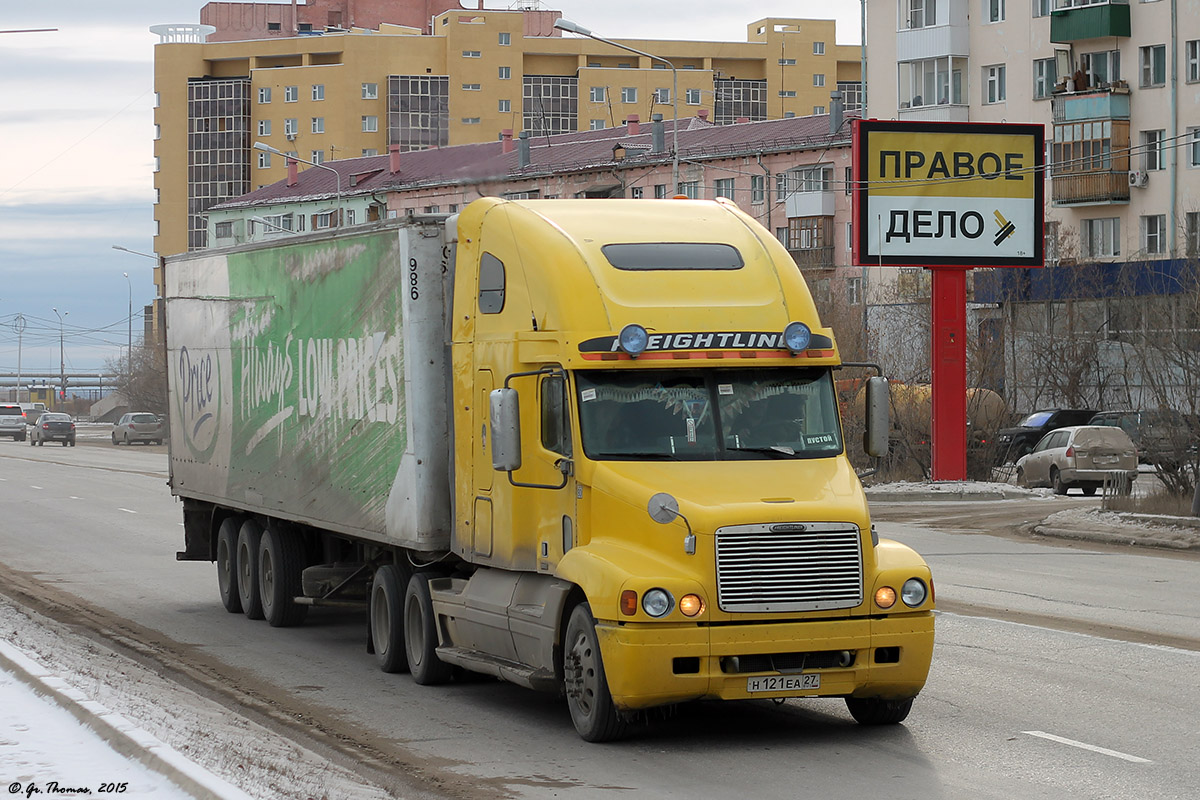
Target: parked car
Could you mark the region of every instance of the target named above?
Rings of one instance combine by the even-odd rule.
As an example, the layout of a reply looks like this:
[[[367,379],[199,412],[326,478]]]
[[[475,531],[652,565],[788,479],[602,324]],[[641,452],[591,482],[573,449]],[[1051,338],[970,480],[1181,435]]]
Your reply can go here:
[[[1016,426],[1002,429],[997,434],[997,452],[1000,464],[1012,463],[1031,451],[1034,447],[1047,433],[1061,428],[1086,424],[1098,411],[1094,409],[1069,409],[1054,408],[1034,411],[1021,420]]]
[[[48,441],[59,441],[65,446],[76,446],[76,430],[74,422],[70,415],[57,412],[44,412],[30,429],[29,440],[31,446],[42,446]]]
[[[1051,486],[1057,494],[1064,495],[1072,488],[1080,488],[1085,495],[1094,495],[1107,479],[1118,479],[1122,491],[1128,491],[1137,476],[1137,450],[1129,436],[1120,428],[1108,426],[1074,426],[1054,430],[1042,438],[1029,453],[1017,461],[1016,480],[1028,487]]]
[[[165,435],[165,429],[163,423],[155,414],[142,412],[126,413],[114,427],[112,434],[112,444],[117,445],[122,444],[129,445],[135,442],[162,444]]]
[[[1130,410],[1100,412],[1086,424],[1119,427],[1128,434],[1138,450],[1140,462],[1154,464],[1175,464],[1185,459],[1196,446],[1197,436],[1193,426],[1185,415],[1170,409],[1145,411]]]
[[[15,403],[2,403],[0,407],[0,436],[11,436],[14,441],[24,441],[26,437],[26,417],[20,405]]]

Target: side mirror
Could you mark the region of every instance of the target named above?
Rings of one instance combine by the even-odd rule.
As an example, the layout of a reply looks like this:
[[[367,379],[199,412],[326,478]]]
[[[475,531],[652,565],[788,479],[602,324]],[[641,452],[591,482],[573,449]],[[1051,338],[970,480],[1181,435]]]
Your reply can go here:
[[[489,422],[492,445],[492,461],[494,470],[511,472],[520,468],[521,463],[519,409],[519,400],[517,390],[510,388],[492,389],[489,398]]]
[[[888,454],[890,423],[890,402],[888,382],[884,377],[872,377],[867,380],[865,409],[866,413],[866,431],[864,435],[864,449],[867,455],[878,458]]]

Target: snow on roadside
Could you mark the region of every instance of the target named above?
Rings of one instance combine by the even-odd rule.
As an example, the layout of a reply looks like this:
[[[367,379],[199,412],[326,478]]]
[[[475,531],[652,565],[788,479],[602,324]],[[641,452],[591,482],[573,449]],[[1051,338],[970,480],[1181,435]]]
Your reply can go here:
[[[255,797],[289,800],[308,800],[312,798],[353,797],[357,800],[382,800],[393,796],[381,788],[366,784],[351,771],[280,735],[184,688],[134,660],[70,632],[69,627],[31,613],[0,596],[0,628],[6,640],[90,698],[121,715],[189,759]]]

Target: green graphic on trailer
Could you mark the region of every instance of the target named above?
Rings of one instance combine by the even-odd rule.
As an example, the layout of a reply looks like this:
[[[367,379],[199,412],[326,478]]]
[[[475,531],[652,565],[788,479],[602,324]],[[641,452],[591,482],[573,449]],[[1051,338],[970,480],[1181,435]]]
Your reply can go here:
[[[228,256],[230,295],[244,300],[230,311],[233,413],[233,433],[229,484],[254,490],[257,475],[278,475],[293,480],[271,483],[293,487],[296,496],[272,498],[322,517],[344,512],[382,520],[384,505],[406,444],[400,281],[389,273],[403,269],[395,234],[298,244]],[[316,502],[340,507],[321,509],[311,507]]]

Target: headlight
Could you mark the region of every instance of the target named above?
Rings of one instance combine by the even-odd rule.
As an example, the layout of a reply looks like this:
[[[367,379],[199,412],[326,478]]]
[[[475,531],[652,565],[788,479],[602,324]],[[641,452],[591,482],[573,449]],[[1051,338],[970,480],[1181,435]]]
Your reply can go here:
[[[911,578],[904,583],[901,593],[901,598],[906,605],[912,608],[916,608],[925,602],[928,593],[925,583],[917,578]]]
[[[893,606],[896,601],[896,591],[891,587],[885,586],[879,588],[875,593],[874,599],[877,606],[883,609],[887,609]]]
[[[657,618],[663,617],[672,610],[674,603],[672,596],[666,591],[662,589],[655,588],[645,592],[642,598],[642,608],[649,616]]]

